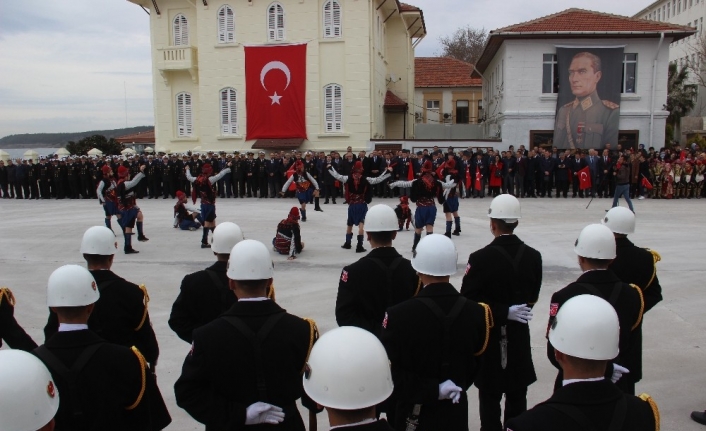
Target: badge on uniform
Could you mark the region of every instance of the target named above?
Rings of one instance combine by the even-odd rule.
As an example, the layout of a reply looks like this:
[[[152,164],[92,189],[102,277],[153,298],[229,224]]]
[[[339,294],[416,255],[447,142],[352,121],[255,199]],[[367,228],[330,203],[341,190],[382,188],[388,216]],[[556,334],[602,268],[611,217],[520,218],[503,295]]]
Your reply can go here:
[[[55,387],[53,381],[49,381],[47,387],[47,394],[48,394],[50,398],[54,398],[56,394]]]
[[[341,281],[343,282],[347,282],[348,280],[348,272],[345,270],[343,270],[341,276]]]
[[[388,323],[388,315],[386,311],[382,324],[383,328],[387,329],[386,328]]]
[[[465,274],[463,275],[467,275],[471,268],[471,264],[469,263],[468,262],[466,267]]]
[[[552,317],[556,316],[557,313],[559,308],[559,304],[557,303],[551,303],[550,306],[550,316]]]

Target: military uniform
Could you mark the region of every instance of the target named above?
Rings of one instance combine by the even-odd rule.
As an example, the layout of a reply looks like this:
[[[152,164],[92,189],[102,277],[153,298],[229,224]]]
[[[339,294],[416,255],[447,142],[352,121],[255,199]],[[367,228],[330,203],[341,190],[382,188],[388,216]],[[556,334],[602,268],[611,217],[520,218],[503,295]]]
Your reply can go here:
[[[569,384],[559,389],[547,400],[519,416],[508,421],[507,431],[552,431],[585,430],[646,431],[659,430],[659,412],[657,406],[648,395],[644,394],[639,397],[624,394],[614,385],[606,379],[599,381],[581,381]],[[622,418],[622,426],[611,428],[612,422],[616,413]],[[617,412],[617,407],[619,403],[624,404],[622,415]],[[564,412],[571,408],[573,417]]]
[[[463,298],[450,283],[434,283],[424,287],[416,297],[403,302],[388,309],[382,323],[381,339],[391,362],[391,369],[394,386],[393,397],[396,401],[396,408],[394,428],[401,431],[406,430],[406,420],[416,413],[419,423],[418,430],[468,430],[468,402],[466,392],[471,385],[478,371],[478,356],[482,354],[488,345],[491,320],[489,308]],[[459,402],[455,404],[449,399],[439,400],[439,385],[449,379],[462,389]]]
[[[379,337],[384,316],[387,308],[413,297],[420,287],[420,281],[409,260],[402,257],[394,247],[378,247],[356,262],[343,268],[339,282],[335,311],[336,321],[339,326],[355,326],[366,330]]]
[[[193,339],[192,332],[196,329],[212,321],[232,306],[237,301],[235,296],[228,286],[228,279],[226,275],[227,261],[217,261],[208,268],[185,276],[181,283],[180,292],[172,307],[169,323],[170,328],[183,340],[190,343]]]
[[[554,145],[559,148],[604,148],[606,144],[617,145],[618,141],[619,121],[619,105],[609,101],[600,99],[595,91],[581,100],[578,98],[560,108],[556,118],[554,138]]]
[[[55,418],[57,431],[89,430],[93,431],[158,430],[165,428],[172,421],[154,379],[148,371],[146,363],[139,350],[109,343],[88,329],[55,333],[47,340],[45,345],[33,351],[45,364],[52,374],[61,397],[59,408]],[[67,372],[78,366],[81,370],[76,372],[73,389]]]
[[[218,318],[193,332],[192,348],[184,362],[181,374],[174,387],[177,404],[198,421],[206,425],[207,431],[240,429],[244,427],[247,406],[259,401],[275,405],[282,408],[285,414],[284,419],[279,428],[295,431],[304,431],[305,427],[296,405],[296,400],[303,396],[302,377],[308,355],[317,335],[315,323],[289,314],[272,300],[238,302]],[[248,334],[242,329],[258,333],[260,338],[260,350],[256,353]],[[252,429],[269,428],[265,425]],[[266,333],[259,332],[263,327]]]
[[[26,351],[30,351],[37,347],[36,343],[32,339],[17,322],[14,317],[14,311],[15,299],[10,289],[3,286],[0,290],[0,347],[3,339],[11,348]]]
[[[489,347],[481,359],[481,366],[474,383],[479,390],[481,427],[485,431],[494,431],[502,429],[500,419],[500,403],[503,393],[506,397],[505,414],[506,420],[525,411],[527,387],[537,379],[532,360],[529,325],[508,320],[509,306],[527,303],[531,308],[538,299],[542,281],[542,258],[539,252],[523,243],[516,235],[503,235],[496,238],[487,246],[470,254],[460,293],[469,299],[488,304],[492,312],[494,326],[490,333]]]
[[[558,311],[564,303],[572,297],[584,294],[590,294],[598,296],[611,303],[619,317],[620,327],[619,356],[612,361],[628,369],[630,373],[623,375],[617,384],[624,392],[634,394],[634,383],[632,375],[641,376],[641,349],[636,349],[634,335],[641,327],[644,304],[641,292],[637,286],[625,284],[611,270],[592,270],[584,273],[575,282],[556,292],[551,296],[548,329],[550,328]],[[554,356],[554,347],[547,342],[547,355],[549,359],[559,371],[555,384],[555,390],[560,387],[563,376],[559,365]],[[608,378],[612,373],[612,366],[608,365],[606,372]]]
[[[140,350],[146,359],[152,366],[156,365],[159,354],[159,349],[156,337],[151,324],[147,306],[149,299],[145,288],[129,282],[109,270],[90,270],[97,284],[100,294],[100,299],[95,303],[95,307],[88,321],[89,328],[106,341],[128,347],[135,346]],[[44,329],[45,336],[48,341],[58,330],[58,320],[55,313],[50,312],[49,319]]]

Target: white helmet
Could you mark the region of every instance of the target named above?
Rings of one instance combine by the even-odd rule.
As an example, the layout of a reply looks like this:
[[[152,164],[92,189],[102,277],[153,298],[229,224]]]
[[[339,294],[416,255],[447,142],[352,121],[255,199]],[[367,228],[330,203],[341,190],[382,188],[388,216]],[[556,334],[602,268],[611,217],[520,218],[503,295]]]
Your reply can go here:
[[[397,216],[392,208],[383,204],[373,206],[369,209],[365,217],[364,228],[366,232],[380,232],[397,231],[399,227]]]
[[[444,235],[438,234],[431,234],[424,237],[418,244],[413,258],[411,262],[413,269],[420,273],[435,276],[449,276],[454,275],[457,271],[457,250],[452,240]]]
[[[519,200],[511,194],[501,194],[494,198],[491,202],[488,212],[488,217],[490,218],[503,220],[508,223],[513,223],[517,221],[521,218],[521,209]]]
[[[322,406],[343,410],[357,410],[377,405],[389,397],[393,389],[389,360],[384,347],[374,335],[358,327],[344,326],[332,330],[326,333],[314,344],[304,373],[303,382],[304,389],[311,399]]]
[[[273,278],[274,274],[273,262],[268,249],[263,243],[255,240],[246,239],[239,242],[232,248],[228,262],[227,277],[232,280],[261,280]]]
[[[612,232],[620,234],[632,234],[635,230],[635,214],[627,208],[621,206],[617,206],[610,209],[602,220],[602,224],[608,227]]]
[[[95,303],[99,298],[99,294],[96,283],[92,275],[86,268],[76,265],[64,265],[53,272],[49,278],[47,288],[47,305],[50,307],[66,307],[83,306]]]
[[[0,350],[0,400],[0,429],[11,431],[35,431],[45,426],[54,418],[59,406],[59,393],[51,375],[44,363],[32,354],[24,351],[7,349],[8,350]]]
[[[610,260],[614,259],[616,255],[616,245],[614,236],[611,230],[606,226],[599,224],[591,224],[584,228],[576,241],[574,250],[577,255],[587,258]]]
[[[565,354],[579,358],[593,360],[611,360],[618,356],[619,350],[619,337],[620,329],[618,316],[614,308],[604,299],[594,295],[585,294],[573,297],[564,303],[558,311],[551,326],[548,337],[551,344],[555,349]]]
[[[81,245],[80,252],[84,254],[102,255],[106,256],[115,254],[117,246],[116,236],[112,230],[104,226],[93,226],[84,233]]]
[[[242,231],[237,224],[230,222],[222,222],[213,230],[211,249],[214,253],[225,254],[230,253],[232,249],[236,244],[244,239]]]

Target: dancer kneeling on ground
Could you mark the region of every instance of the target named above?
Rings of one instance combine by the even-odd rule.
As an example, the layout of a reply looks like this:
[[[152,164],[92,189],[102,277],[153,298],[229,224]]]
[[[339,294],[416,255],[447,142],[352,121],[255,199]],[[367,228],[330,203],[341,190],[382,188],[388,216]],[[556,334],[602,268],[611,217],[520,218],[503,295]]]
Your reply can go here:
[[[187,198],[185,193],[181,191],[176,191],[177,203],[174,208],[174,214],[175,218],[174,227],[178,227],[182,230],[189,230],[194,231],[201,227],[201,224],[196,219],[197,216],[186,208]]]
[[[296,207],[292,207],[288,215],[288,217],[280,222],[277,227],[277,232],[273,242],[274,250],[283,255],[289,255],[288,260],[292,260],[297,259],[295,255],[301,253],[304,248],[304,244],[301,240],[300,226],[298,222],[300,218],[299,213],[299,209]]]

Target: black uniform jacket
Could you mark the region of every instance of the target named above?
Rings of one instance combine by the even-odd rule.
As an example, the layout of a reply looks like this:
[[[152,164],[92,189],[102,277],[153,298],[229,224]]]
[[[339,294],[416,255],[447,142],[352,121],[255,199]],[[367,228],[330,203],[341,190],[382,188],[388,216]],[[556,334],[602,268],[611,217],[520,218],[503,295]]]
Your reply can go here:
[[[642,320],[643,306],[642,296],[639,288],[622,283],[619,288],[621,289],[614,306],[618,315],[620,326],[619,356],[613,362],[626,367],[631,373],[625,374],[622,378],[638,381],[641,376],[641,351],[637,349],[631,349],[631,343],[634,343],[633,334],[635,330],[640,328]],[[616,287],[616,283],[622,282],[611,270],[594,270],[583,273],[575,282],[556,292],[552,295],[548,328],[552,325],[556,314],[563,304],[572,297],[584,294],[594,294],[580,283],[593,285],[600,293],[602,298],[608,301]],[[550,361],[560,370],[557,382],[562,381],[561,369],[554,356],[554,348],[547,342],[547,355]],[[612,374],[612,366],[608,365],[607,375]]]
[[[192,339],[192,331],[210,322],[227,310],[237,301],[234,292],[228,288],[227,263],[218,261],[208,268],[185,276],[181,283],[180,292],[172,307],[169,323],[170,328],[183,340],[190,343]],[[208,271],[212,271],[220,283],[216,283]]]
[[[437,430],[450,430],[467,429],[468,417],[468,405],[465,391],[470,387],[478,370],[477,359],[487,345],[489,332],[490,310],[470,300],[466,300],[459,315],[452,323],[449,334],[447,365],[443,370],[445,329],[443,322],[419,298],[428,298],[440,308],[441,312],[448,315],[461,295],[449,282],[426,285],[416,297],[403,302],[388,309],[382,327],[381,340],[389,356],[394,386],[393,397],[397,402],[395,429],[405,429],[405,422],[415,404],[421,404],[420,429]],[[464,390],[460,403],[454,404],[449,400],[439,401],[439,385],[449,379]]]
[[[525,244],[516,272],[511,261],[505,257],[496,247],[501,247],[514,259],[523,243],[516,235],[503,235],[496,238],[487,246],[470,254],[462,285],[461,292],[465,297],[490,306],[494,323],[488,348],[481,359],[481,368],[475,383],[479,389],[496,392],[505,392],[512,389],[525,387],[537,380],[531,354],[529,325],[507,320],[509,306],[527,303],[531,308],[537,301],[542,281],[542,258],[539,252]],[[507,338],[507,364],[505,369],[502,368],[500,340],[502,326],[506,326]]]
[[[335,311],[337,324],[341,326],[356,326],[379,336],[384,315],[387,308],[397,304],[414,296],[419,286],[419,279],[409,260],[402,257],[394,247],[381,247],[372,250],[369,254],[348,266],[344,267],[340,277]],[[391,274],[391,283],[388,279],[388,270],[399,256],[399,260]],[[382,268],[375,260],[379,260],[386,269]]]
[[[156,337],[152,327],[147,309],[145,293],[138,285],[127,281],[109,270],[90,270],[100,290],[100,296],[88,321],[89,328],[106,341],[128,347],[136,346],[151,365],[156,365],[159,354],[159,349]],[[58,321],[55,313],[50,311],[48,322],[44,329],[45,339],[49,339],[58,329]]]
[[[185,410],[196,420],[206,425],[206,431],[272,428],[267,425],[245,427],[246,407],[260,400],[283,408],[286,419],[277,427],[282,429],[304,431],[305,428],[295,402],[303,395],[302,375],[310,349],[316,337],[315,325],[301,318],[291,315],[271,300],[236,302],[226,313],[207,324],[193,331],[192,348],[184,362],[181,375],[174,386],[177,405]],[[253,332],[257,333],[269,317],[278,313],[286,313],[275,325],[261,344],[261,363],[256,363],[251,341],[223,317],[235,316],[244,322]],[[259,365],[263,373],[268,399],[261,399],[257,385],[257,370]]]
[[[647,312],[662,300],[662,289],[656,274],[656,263],[653,255],[649,250],[635,246],[627,237],[618,237],[616,240],[616,257],[612,262],[609,269],[614,272],[617,277],[625,283],[637,285],[642,290],[645,304],[644,311]]]
[[[553,409],[551,405],[565,405],[577,407],[586,418],[583,424],[588,425],[588,429],[608,430],[618,401],[621,397],[625,397],[627,404],[626,414],[621,431],[651,431],[656,429],[657,405],[653,406],[639,397],[624,394],[608,380],[599,381],[588,381],[572,383],[563,387],[554,393],[551,398],[518,416],[509,420],[506,426],[507,431],[564,431],[571,430],[582,431],[586,428],[564,413]]]
[[[77,377],[76,381],[83,421],[77,421],[74,415],[70,385],[50,364],[46,364],[53,376],[61,398],[58,412],[55,417],[57,431],[68,430],[122,431],[127,430],[161,430],[169,424],[171,420],[156,383],[137,353],[126,347],[108,343],[90,330],[58,332],[48,339],[44,346],[70,370],[85,349],[94,344],[102,345],[91,357]],[[86,429],[79,424],[91,424]]]
[[[374,422],[352,426],[346,426],[339,429],[345,431],[395,431],[385,419],[381,419]]]
[[[0,291],[0,347],[4,339],[11,348],[26,351],[30,351],[37,347],[36,343],[32,339],[17,322],[14,317],[14,306],[11,302],[14,298],[8,288],[2,288]]]

